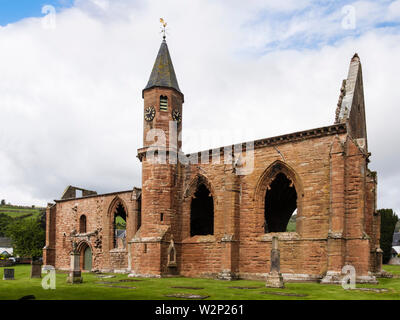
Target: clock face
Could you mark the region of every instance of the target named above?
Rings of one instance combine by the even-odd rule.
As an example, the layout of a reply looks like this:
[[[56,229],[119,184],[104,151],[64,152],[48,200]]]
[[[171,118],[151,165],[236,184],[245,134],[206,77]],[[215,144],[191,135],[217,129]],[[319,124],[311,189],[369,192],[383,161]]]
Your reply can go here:
[[[172,116],[173,120],[178,122],[179,123],[181,122],[182,118],[180,113],[179,110],[175,109],[174,111],[173,109]]]
[[[152,121],[154,119],[155,115],[156,112],[154,107],[152,106],[150,106],[146,108],[144,112],[144,119],[147,121]]]

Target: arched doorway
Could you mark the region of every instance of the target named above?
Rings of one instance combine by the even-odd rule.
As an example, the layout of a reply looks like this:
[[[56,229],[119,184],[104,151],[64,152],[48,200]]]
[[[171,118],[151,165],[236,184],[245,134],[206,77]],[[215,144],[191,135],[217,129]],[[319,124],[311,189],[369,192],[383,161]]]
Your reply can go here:
[[[92,269],[92,250],[90,246],[86,241],[82,241],[78,246],[78,250],[80,253],[80,266],[81,270],[87,271],[91,271]]]
[[[265,220],[265,232],[284,232],[286,231],[292,216],[297,208],[297,194],[295,186],[292,182],[284,173],[280,172],[275,177],[267,190],[265,197],[265,208],[264,212]],[[290,228],[294,228],[292,224]]]
[[[190,227],[190,236],[201,235],[214,235],[214,204],[212,195],[209,190],[205,185],[206,184],[201,183],[198,187],[191,202]]]
[[[91,271],[92,267],[92,252],[90,247],[88,246],[87,246],[84,251],[84,257],[83,266],[83,270],[87,271]]]

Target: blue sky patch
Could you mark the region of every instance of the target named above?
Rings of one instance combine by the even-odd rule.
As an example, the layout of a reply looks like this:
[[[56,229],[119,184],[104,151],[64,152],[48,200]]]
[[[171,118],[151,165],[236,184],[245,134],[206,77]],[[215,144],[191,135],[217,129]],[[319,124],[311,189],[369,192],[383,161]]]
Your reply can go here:
[[[42,12],[42,7],[46,5],[50,5],[54,6],[57,10],[66,7],[72,7],[74,0],[0,0],[0,26],[5,26],[10,23],[16,22],[22,19],[29,17],[40,17],[45,15]]]

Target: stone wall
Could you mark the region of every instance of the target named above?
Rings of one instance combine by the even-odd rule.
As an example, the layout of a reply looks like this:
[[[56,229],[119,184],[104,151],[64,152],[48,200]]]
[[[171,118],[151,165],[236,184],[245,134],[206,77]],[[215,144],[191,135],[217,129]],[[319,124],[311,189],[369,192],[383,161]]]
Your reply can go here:
[[[220,163],[177,165],[151,164],[144,159],[143,164],[142,226],[136,230],[139,208],[139,197],[132,192],[125,192],[60,201],[47,210],[48,219],[45,258],[45,264],[54,264],[59,269],[68,269],[71,239],[88,244],[93,252],[93,269],[109,271],[129,270],[133,275],[159,277],[173,272],[186,276],[210,277],[225,279],[241,278],[260,279],[269,271],[272,233],[265,233],[264,228],[265,195],[269,185],[278,172],[283,172],[294,185],[297,195],[297,221],[296,232],[275,232],[280,241],[281,271],[286,280],[320,280],[329,272],[338,273],[345,264],[354,264],[358,276],[366,276],[371,272],[379,272],[379,218],[376,214],[376,177],[367,169],[368,155],[339,127],[333,127],[325,132],[307,134],[302,138],[256,145],[254,149],[254,170],[249,174],[238,176],[234,162],[226,161],[222,153]],[[199,184],[206,185],[214,204],[214,231],[212,235],[190,235],[191,202]],[[127,244],[125,248],[112,248],[112,212],[121,201],[127,212]],[[167,265],[169,243],[173,239],[176,247],[177,265],[172,271]],[[83,213],[87,219],[87,232],[79,235],[79,219]]]
[[[132,197],[132,191],[127,191],[103,195],[97,195],[81,198],[61,201],[57,201],[55,205],[47,209],[47,221],[46,244],[44,251],[44,264],[53,265],[58,269],[68,269],[70,265],[70,253],[72,249],[72,240],[77,244],[78,250],[82,250],[88,246],[92,249],[92,270],[102,270],[107,271],[128,269],[128,260],[127,249],[115,249],[113,246],[113,211],[117,203],[122,203],[127,213],[127,239],[132,238],[136,232],[136,227],[138,208],[138,201]],[[79,233],[79,222],[82,215],[86,215],[86,233]]]
[[[183,199],[182,220],[181,238],[183,242],[181,268],[183,274],[193,276],[202,276],[206,274],[217,274],[225,268],[234,273],[239,273],[249,278],[268,272],[271,240],[269,234],[266,236],[263,230],[265,191],[263,178],[268,170],[277,164],[291,171],[298,195],[297,232],[281,237],[281,273],[308,274],[322,276],[327,269],[327,244],[330,210],[330,149],[335,138],[334,134],[321,137],[255,149],[254,170],[251,174],[238,177],[234,172],[231,164],[225,164],[222,157],[220,165],[193,165],[185,178],[184,193],[188,197]],[[190,238],[189,230],[190,224],[190,191],[191,181],[195,181],[198,176],[205,177],[214,198],[215,225],[213,238],[201,236]],[[228,235],[230,242],[223,241]],[[240,250],[235,250],[235,245]]]

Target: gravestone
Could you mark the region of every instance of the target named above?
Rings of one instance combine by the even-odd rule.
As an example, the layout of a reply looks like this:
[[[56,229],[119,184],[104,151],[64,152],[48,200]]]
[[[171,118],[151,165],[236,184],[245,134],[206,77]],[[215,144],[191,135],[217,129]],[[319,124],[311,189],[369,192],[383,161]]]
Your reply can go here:
[[[74,251],[70,254],[71,263],[69,275],[66,282],[74,284],[77,283],[82,283],[83,281],[81,274],[80,265],[80,254]]]
[[[271,260],[271,264],[270,271],[267,275],[266,280],[266,287],[275,288],[284,288],[283,278],[281,273],[280,272],[280,253],[278,245],[278,237],[274,236],[272,239]]]
[[[14,269],[9,269],[5,268],[4,271],[3,280],[14,280]]]
[[[31,270],[31,278],[41,278],[41,262],[37,261],[32,261]]]

